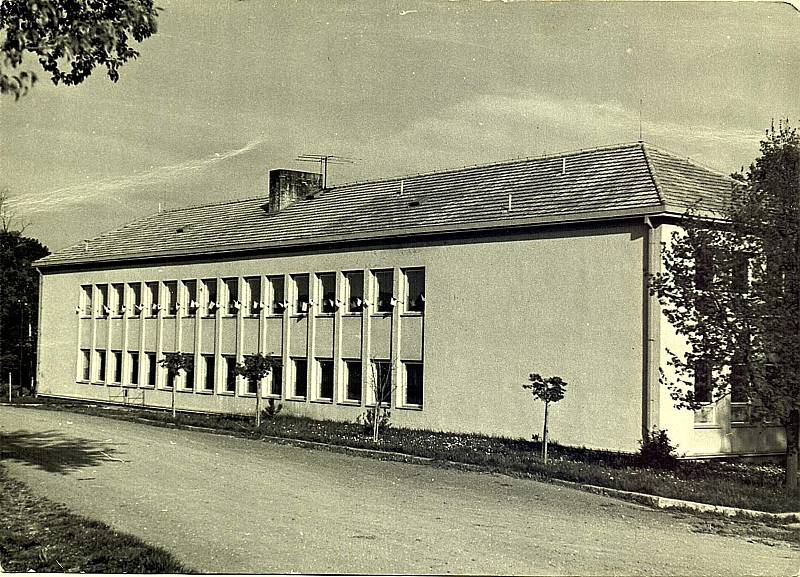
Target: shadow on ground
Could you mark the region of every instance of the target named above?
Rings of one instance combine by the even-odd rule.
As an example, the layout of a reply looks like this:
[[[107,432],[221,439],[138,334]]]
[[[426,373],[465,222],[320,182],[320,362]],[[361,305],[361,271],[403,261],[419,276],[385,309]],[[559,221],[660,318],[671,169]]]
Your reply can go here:
[[[45,471],[62,474],[81,468],[95,466],[105,462],[121,460],[113,455],[114,449],[92,440],[70,437],[56,431],[30,432],[29,431],[0,432],[0,463],[4,460],[12,460],[33,465]]]

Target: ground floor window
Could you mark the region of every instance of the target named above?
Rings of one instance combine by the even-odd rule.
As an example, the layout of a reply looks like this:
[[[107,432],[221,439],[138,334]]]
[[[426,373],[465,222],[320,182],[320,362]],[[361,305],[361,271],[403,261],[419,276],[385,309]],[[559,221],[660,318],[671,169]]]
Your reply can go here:
[[[276,363],[272,368],[270,372],[270,388],[269,390],[271,395],[278,396],[282,396],[282,384],[283,378],[282,367],[280,363]]]
[[[226,370],[225,391],[229,393],[235,393],[236,389],[236,374],[235,370],[236,364],[236,358],[233,356],[224,356],[224,359]]]
[[[99,382],[106,382],[106,350],[97,350],[96,353],[97,367],[96,380]]]
[[[415,407],[422,407],[423,403],[423,364],[420,362],[407,361],[403,363],[405,372],[404,401],[404,405]]]
[[[306,359],[295,358],[297,359],[293,359],[293,387],[292,396],[296,398],[305,398],[307,394],[307,363]]]
[[[391,363],[387,360],[372,360],[371,388],[374,398],[383,406],[391,406],[393,382],[392,384],[392,376]]]
[[[158,369],[156,354],[154,353],[146,353],[147,363],[147,385],[151,387],[155,387],[157,380],[157,367]]]
[[[112,381],[115,385],[121,383],[122,375],[122,351],[112,351],[113,366],[112,375]]]
[[[81,349],[81,366],[80,379],[84,381],[90,381],[91,377],[90,367],[91,363],[91,351],[88,349]]]
[[[344,364],[346,388],[345,395],[345,401],[360,402],[362,397],[362,365],[361,360],[345,360]]]
[[[204,378],[203,382],[205,391],[213,391],[215,388],[215,357],[212,355],[202,355],[203,360]]]
[[[317,359],[318,371],[318,396],[319,400],[331,401],[333,399],[334,379],[334,364],[332,359]]]
[[[128,355],[130,371],[129,376],[129,381],[131,385],[138,385],[139,379],[139,352],[129,352]]]
[[[189,390],[193,390],[195,383],[195,372],[193,363],[184,369],[184,374],[183,385],[184,389]]]

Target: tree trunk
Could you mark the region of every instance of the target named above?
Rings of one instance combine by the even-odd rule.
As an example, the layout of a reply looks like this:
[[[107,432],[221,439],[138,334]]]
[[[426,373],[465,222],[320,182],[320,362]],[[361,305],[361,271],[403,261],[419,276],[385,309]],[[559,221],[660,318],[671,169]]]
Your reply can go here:
[[[543,460],[545,464],[547,463],[548,453],[548,415],[549,403],[545,403],[544,421],[543,432],[542,455]]]
[[[377,443],[378,439],[379,431],[378,423],[379,415],[379,402],[376,400],[375,406],[373,414],[373,442]]]
[[[786,426],[786,452],[785,485],[787,494],[793,495],[798,494],[798,456],[800,452],[800,409],[794,407],[790,412],[788,422]]]
[[[177,377],[172,384],[171,397],[172,417],[174,421],[176,418],[176,397]]]
[[[256,427],[260,429],[261,421],[261,391],[262,389],[260,380],[255,384],[257,385],[256,412]]]

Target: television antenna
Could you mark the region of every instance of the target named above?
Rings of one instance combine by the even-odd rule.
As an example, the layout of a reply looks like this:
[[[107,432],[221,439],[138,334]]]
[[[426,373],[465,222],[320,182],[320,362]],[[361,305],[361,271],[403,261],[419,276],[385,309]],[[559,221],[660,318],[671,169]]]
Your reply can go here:
[[[327,182],[328,164],[353,164],[357,159],[333,155],[305,154],[301,154],[295,159],[304,162],[312,162],[319,163],[320,167],[320,173],[323,178],[323,189],[327,188]]]

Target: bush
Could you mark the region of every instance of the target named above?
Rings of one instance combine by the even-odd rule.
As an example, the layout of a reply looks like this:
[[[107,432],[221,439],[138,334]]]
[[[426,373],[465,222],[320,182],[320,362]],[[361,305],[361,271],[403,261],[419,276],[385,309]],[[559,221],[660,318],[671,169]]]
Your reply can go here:
[[[262,418],[262,422],[273,418],[278,415],[281,411],[283,406],[281,403],[276,404],[274,399],[271,398],[267,400],[267,404],[265,408],[261,411]]]
[[[639,463],[643,466],[654,468],[675,470],[677,466],[676,450],[677,446],[672,444],[665,429],[652,429],[640,443],[640,448],[638,457]]]
[[[356,422],[363,427],[364,434],[373,435],[373,421],[374,411],[367,411],[361,414],[357,417]],[[386,431],[390,428],[390,411],[386,410],[380,412],[378,419],[378,431],[382,433]]]

